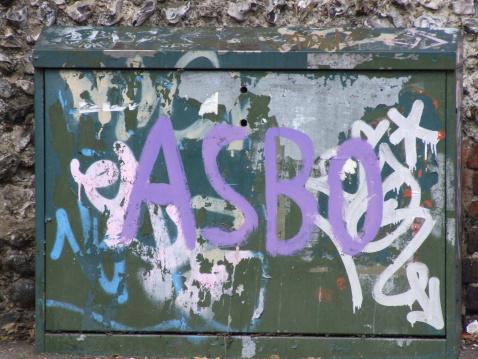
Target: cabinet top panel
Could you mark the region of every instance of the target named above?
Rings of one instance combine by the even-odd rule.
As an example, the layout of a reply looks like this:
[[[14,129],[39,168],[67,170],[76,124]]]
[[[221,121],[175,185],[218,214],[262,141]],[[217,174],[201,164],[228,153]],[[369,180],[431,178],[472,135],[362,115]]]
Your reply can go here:
[[[347,70],[420,70],[425,69],[444,70],[455,69],[460,58],[459,29],[352,29],[340,28],[318,29],[292,28],[199,28],[63,27],[55,26],[44,28],[34,50],[34,65],[38,68],[92,68],[223,69],[313,70],[322,69]]]

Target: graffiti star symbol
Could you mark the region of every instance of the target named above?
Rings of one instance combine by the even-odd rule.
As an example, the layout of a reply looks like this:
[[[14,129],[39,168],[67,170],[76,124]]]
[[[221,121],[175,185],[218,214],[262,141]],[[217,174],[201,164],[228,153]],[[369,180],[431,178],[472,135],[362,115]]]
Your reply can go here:
[[[418,100],[413,103],[412,108],[407,118],[406,118],[394,108],[389,110],[387,114],[390,120],[394,122],[399,127],[389,137],[391,143],[396,145],[403,140],[405,145],[406,161],[411,172],[415,168],[417,160],[416,145],[416,138],[421,139],[427,145],[432,145],[433,153],[436,145],[439,140],[439,132],[425,129],[419,126],[424,107],[423,101]]]

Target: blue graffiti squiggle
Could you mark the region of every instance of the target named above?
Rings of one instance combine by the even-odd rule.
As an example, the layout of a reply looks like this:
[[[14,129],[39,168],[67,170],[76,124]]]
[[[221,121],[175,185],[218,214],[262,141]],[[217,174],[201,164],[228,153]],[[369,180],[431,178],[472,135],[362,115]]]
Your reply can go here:
[[[119,331],[156,331],[181,330],[200,331],[208,329],[210,327],[216,328],[218,330],[226,332],[229,331],[235,331],[225,325],[213,320],[208,321],[208,328],[200,327],[191,327],[186,324],[186,318],[169,320],[147,327],[131,327],[114,321],[110,321],[106,324],[103,315],[95,312],[90,312],[92,318],[99,323],[106,325],[110,328]],[[81,308],[69,303],[62,302],[54,300],[46,300],[46,306],[51,308],[54,307],[68,310],[79,314],[83,316],[85,315],[85,311]]]
[[[177,329],[182,327],[182,322],[179,320],[171,320],[152,326],[143,328],[133,327],[127,326],[117,322],[113,321],[108,321],[108,325],[111,329],[123,331],[136,331],[140,330],[149,331],[161,331],[168,330]],[[86,314],[84,310],[72,304],[67,303],[54,300],[46,300],[46,307],[53,307],[65,309],[82,315]],[[104,318],[101,314],[94,312],[90,312],[93,319],[99,323],[104,324]]]
[[[51,259],[58,260],[61,256],[67,240],[78,261],[86,277],[91,281],[97,281],[105,292],[111,295],[117,295],[118,304],[125,304],[128,299],[128,293],[125,283],[125,277],[126,267],[124,258],[114,263],[114,273],[112,279],[108,279],[105,273],[104,268],[100,261],[109,249],[103,241],[99,243],[98,219],[91,216],[89,210],[78,201],[78,206],[82,223],[82,233],[84,240],[84,251],[79,245],[73,233],[66,209],[61,208],[56,211],[57,229],[54,246],[50,254]],[[94,312],[89,312],[93,319],[116,330],[143,330],[150,331],[175,330],[208,330],[213,329],[226,332],[233,331],[241,331],[214,320],[208,320],[207,326],[191,328],[188,323],[188,318],[181,315],[181,319],[167,321],[150,327],[142,328],[135,328],[111,321],[105,324],[103,316]],[[268,277],[268,266],[263,254],[259,252],[253,252],[255,258],[259,259],[262,267],[261,286],[265,297]],[[47,299],[47,306],[63,308],[79,314],[84,315],[84,310],[72,304]],[[173,284],[176,297],[184,288],[181,272],[173,274]],[[260,318],[253,319],[248,326],[251,330],[260,322]],[[260,297],[255,304],[257,309],[260,305]],[[116,249],[121,251],[124,256],[124,249]]]
[[[105,292],[111,295],[118,295],[117,299],[120,304],[125,303],[128,299],[128,293],[125,283],[125,275],[126,269],[123,249],[117,249],[124,259],[114,262],[114,273],[112,279],[108,279],[103,266],[99,260],[103,258],[105,253],[109,249],[103,241],[99,243],[98,236],[98,219],[90,217],[89,210],[78,201],[78,205],[80,212],[83,229],[84,245],[86,256],[82,251],[73,233],[67,213],[62,207],[56,211],[57,229],[55,243],[50,255],[51,259],[55,260],[59,259],[62,253],[66,239],[74,252],[85,275],[91,281],[97,280],[100,285]]]

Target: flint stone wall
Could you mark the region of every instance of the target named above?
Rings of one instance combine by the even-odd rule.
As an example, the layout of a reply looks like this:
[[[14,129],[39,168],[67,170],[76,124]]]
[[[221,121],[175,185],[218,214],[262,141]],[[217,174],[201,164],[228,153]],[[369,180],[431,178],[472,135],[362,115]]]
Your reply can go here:
[[[304,27],[420,27],[428,28],[457,27],[462,29],[464,37],[463,132],[462,172],[463,226],[463,325],[478,317],[478,73],[477,69],[478,59],[478,4],[473,0],[242,0],[235,1],[217,0],[110,0],[0,0],[0,339],[32,336],[34,317],[34,243],[35,239],[34,146],[33,83],[32,48],[39,36],[42,27],[46,25],[136,26],[217,27],[297,26]]]

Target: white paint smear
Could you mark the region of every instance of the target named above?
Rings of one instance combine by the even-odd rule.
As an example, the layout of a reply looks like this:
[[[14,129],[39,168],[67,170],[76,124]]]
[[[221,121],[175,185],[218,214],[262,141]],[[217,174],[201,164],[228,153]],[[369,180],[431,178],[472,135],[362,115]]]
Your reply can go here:
[[[264,288],[263,286],[260,290],[258,304],[253,314],[252,319],[259,319],[261,316],[264,309]]]

